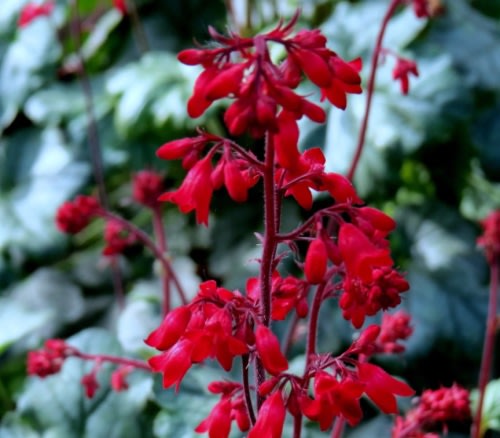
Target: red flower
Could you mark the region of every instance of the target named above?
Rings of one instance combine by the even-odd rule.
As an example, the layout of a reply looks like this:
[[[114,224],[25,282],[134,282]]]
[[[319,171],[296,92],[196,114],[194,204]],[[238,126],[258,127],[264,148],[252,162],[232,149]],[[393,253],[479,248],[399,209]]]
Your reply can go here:
[[[288,369],[288,363],[285,357],[281,351],[278,339],[270,329],[263,325],[259,324],[256,330],[255,339],[256,337],[256,348],[264,367],[271,375],[276,375]]]
[[[395,395],[404,396],[411,396],[416,392],[405,383],[396,379],[391,376],[378,366],[372,364],[359,362],[357,366],[359,381],[365,384],[365,393],[384,413],[389,414],[398,412]]]
[[[154,372],[163,372],[163,385],[166,389],[176,384],[178,389],[181,381],[191,366],[192,362],[191,357],[193,352],[194,346],[190,340],[185,339],[178,342],[167,351],[157,356],[150,358],[148,362]]]
[[[184,333],[191,318],[191,310],[186,306],[181,306],[169,312],[165,317],[161,325],[148,336],[144,342],[149,345],[159,350],[168,350],[175,344]]]
[[[111,382],[111,387],[114,391],[119,392],[128,389],[129,386],[126,380],[127,376],[134,368],[130,366],[121,366],[112,372],[110,384]]]
[[[363,385],[351,379],[345,379],[339,382],[336,377],[322,371],[316,373],[314,381],[314,393],[315,399],[313,400],[305,396],[300,399],[301,411],[311,420],[319,422],[321,430],[325,431],[331,426],[336,416],[342,415],[351,426],[356,424],[362,419],[362,411],[359,402],[359,400],[363,392]]]
[[[408,59],[398,57],[396,64],[392,72],[393,79],[401,81],[401,91],[404,95],[408,94],[409,90],[409,75],[411,74],[417,77],[419,76],[418,68],[415,62]]]
[[[304,272],[308,282],[312,284],[318,284],[324,281],[327,268],[328,256],[326,246],[324,242],[321,238],[315,238],[310,244],[306,255]]]
[[[48,1],[39,5],[34,3],[29,3],[25,5],[21,11],[18,22],[18,27],[24,27],[26,26],[38,17],[50,15],[54,8],[54,4],[52,1]]]
[[[127,230],[120,222],[113,220],[108,220],[106,223],[104,233],[104,239],[106,243],[106,247],[102,251],[103,255],[108,256],[114,256],[120,254],[129,246],[136,242],[136,237]]]
[[[277,391],[265,400],[260,409],[258,414],[257,421],[248,434],[248,438],[282,438],[282,435],[286,411],[283,398],[282,399],[281,391]]]
[[[338,243],[339,249],[345,264],[346,269],[348,276],[358,277],[364,282],[369,283],[373,277],[373,271],[374,267],[392,266],[393,262],[388,249],[381,249],[376,247],[368,238],[365,234],[352,224],[345,223],[340,226]]]
[[[380,336],[377,343],[381,351],[388,353],[402,353],[406,348],[402,345],[397,343],[398,340],[404,340],[410,337],[413,332],[413,329],[410,324],[411,320],[411,316],[403,311],[400,311],[393,314],[385,313],[382,318],[381,331]]]
[[[470,401],[469,396],[469,391],[455,384],[448,388],[444,387],[436,390],[426,390],[421,394],[417,410],[420,421],[428,427],[436,424],[453,421],[466,421],[471,419]]]
[[[59,372],[66,358],[70,356],[73,349],[60,339],[50,339],[46,341],[42,350],[28,352],[27,359],[27,373],[30,375],[36,375],[42,378]]]
[[[98,214],[100,206],[98,202],[95,198],[88,196],[77,196],[74,201],[68,201],[62,204],[57,211],[55,220],[57,228],[64,233],[75,234],[84,229],[90,222],[93,217]]]
[[[290,36],[298,17],[297,15],[286,25],[281,24],[272,31],[250,38],[244,38],[233,33],[229,38],[219,34],[213,29],[209,30],[213,39],[219,44],[218,48],[205,50],[189,49],[179,53],[178,60],[189,65],[202,65],[204,69],[196,81],[193,94],[188,103],[188,112],[191,117],[199,117],[216,100],[227,97],[235,99],[224,114],[224,120],[231,134],[239,135],[248,130],[253,137],[260,137],[267,131],[278,131],[277,114],[281,109],[288,112],[297,120],[304,115],[314,121],[322,124],[327,116],[322,108],[292,91],[299,85],[302,71],[319,87],[325,90],[322,94],[330,99],[334,105],[345,108],[345,103],[339,102],[346,93],[357,93],[361,91],[358,70],[359,62],[347,63],[339,58],[336,53],[326,48],[326,39],[318,30],[298,32],[294,37]],[[273,63],[268,46],[269,42],[282,44],[287,53],[286,59],[279,65]],[[235,62],[238,58],[232,54],[237,54],[241,62]]]
[[[86,374],[82,377],[81,382],[84,388],[86,397],[90,399],[93,398],[93,397],[100,386],[98,382],[95,373],[95,369],[88,374]]]
[[[206,418],[195,428],[195,432],[201,433],[208,432],[210,438],[227,438],[229,435],[231,427],[231,398],[222,398],[214,407],[207,418]]]
[[[132,196],[135,201],[140,204],[153,209],[159,205],[158,199],[163,191],[163,179],[161,175],[153,171],[143,170],[134,175],[132,183]]]
[[[128,12],[128,8],[126,2],[126,0],[113,0],[113,5],[115,9],[116,9],[124,15],[126,15]]]
[[[189,171],[180,187],[176,191],[164,193],[159,199],[162,201],[168,201],[177,204],[182,213],[187,213],[196,210],[196,222],[208,225],[209,208],[213,192],[213,188],[211,180],[212,167],[210,154],[196,163]]]

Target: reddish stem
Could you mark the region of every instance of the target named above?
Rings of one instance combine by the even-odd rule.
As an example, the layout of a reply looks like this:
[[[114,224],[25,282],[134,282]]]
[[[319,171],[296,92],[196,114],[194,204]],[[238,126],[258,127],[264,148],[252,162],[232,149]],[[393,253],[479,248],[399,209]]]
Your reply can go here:
[[[265,164],[263,175],[264,189],[264,226],[263,249],[259,277],[262,324],[269,328],[271,321],[271,309],[272,275],[273,263],[277,244],[277,240],[276,198],[275,174],[274,149],[273,135],[268,132],[266,135]],[[263,397],[258,394],[258,387],[265,381],[265,372],[261,362],[257,357],[256,363],[257,393],[257,405],[259,409],[263,401]]]
[[[171,278],[178,291],[182,304],[184,305],[188,303],[185,293],[173,269],[169,260],[166,256],[149,236],[143,231],[130,222],[119,216],[107,210],[100,210],[100,216],[106,219],[110,219],[118,222],[128,231],[134,235],[147,246],[154,255],[161,263],[169,278]]]
[[[306,373],[308,370],[308,366],[310,362],[311,358],[316,352],[317,332],[319,313],[323,299],[323,293],[326,286],[326,282],[322,282],[317,288],[316,292],[311,309],[309,317],[308,337],[307,341],[306,352]]]
[[[247,411],[251,424],[254,425],[256,421],[255,413],[254,413],[252,401],[250,392],[249,371],[249,355],[242,355],[242,372],[245,403]]]
[[[302,425],[302,415],[295,415],[293,419],[294,428],[293,431],[293,438],[299,438],[301,437]]]
[[[370,69],[371,67],[367,88],[367,96],[366,105],[355,153],[351,166],[347,175],[347,178],[352,181],[364,146],[371,106],[374,90],[377,69],[381,52],[383,39],[390,19],[399,5],[402,4],[403,0],[392,0],[383,19],[382,24],[377,37],[373,56]]]
[[[331,438],[339,438],[342,436],[344,429],[345,425],[345,421],[342,417],[338,416],[335,420],[332,432]]]
[[[161,210],[159,206],[153,208],[153,226],[154,232],[158,246],[159,250],[164,254],[166,254],[168,247],[162,220]],[[171,279],[166,270],[162,273],[162,285],[163,297],[162,308],[163,316],[167,315],[170,310],[170,294],[171,296],[170,287],[170,283]]]
[[[101,354],[90,354],[81,352],[77,350],[74,350],[71,355],[71,356],[80,358],[84,360],[106,362],[112,363],[120,365],[129,366],[133,367],[137,369],[143,369],[141,370],[151,371],[151,369],[147,362],[139,360],[120,357],[111,355]]]
[[[490,284],[488,310],[487,322],[482,355],[478,386],[479,390],[479,397],[478,404],[471,431],[471,438],[481,438],[484,432],[481,427],[481,423],[484,399],[487,385],[490,377],[493,360],[497,322],[497,311],[500,265],[500,256],[495,256],[490,265],[490,275],[491,277]]]

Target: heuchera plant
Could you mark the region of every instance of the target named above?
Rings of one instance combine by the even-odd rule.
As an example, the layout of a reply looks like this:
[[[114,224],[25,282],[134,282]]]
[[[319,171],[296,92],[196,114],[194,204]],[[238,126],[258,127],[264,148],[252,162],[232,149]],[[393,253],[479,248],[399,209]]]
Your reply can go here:
[[[178,388],[191,367],[212,358],[226,371],[232,370],[235,359],[241,361],[241,379],[209,382],[208,390],[221,398],[209,414],[195,429],[214,438],[227,438],[235,421],[237,427],[249,437],[282,438],[286,417],[292,418],[294,438],[301,437],[304,418],[317,423],[322,431],[331,430],[332,438],[341,437],[345,422],[354,427],[364,416],[359,400],[366,395],[384,414],[398,414],[397,396],[412,396],[414,392],[410,386],[369,361],[374,354],[393,354],[405,351],[402,342],[413,333],[409,315],[402,312],[383,315],[381,324],[365,327],[347,349],[338,355],[318,350],[318,321],[325,302],[336,300],[345,319],[356,329],[361,329],[367,317],[398,306],[409,285],[391,258],[388,237],[397,224],[387,214],[363,203],[351,182],[363,146],[379,55],[392,54],[397,58],[392,77],[400,82],[403,95],[409,92],[409,75],[418,75],[417,63],[399,57],[381,45],[388,20],[399,6],[410,1],[391,1],[378,38],[368,86],[367,107],[358,146],[348,177],[325,171],[325,158],[320,147],[299,151],[299,118],[306,117],[319,124],[326,120],[325,109],[296,91],[304,76],[317,87],[320,99],[341,110],[346,107],[348,93],[361,93],[360,59],[347,61],[327,47],[327,40],[319,30],[295,30],[298,13],[287,23],[281,21],[272,31],[247,38],[231,32],[227,37],[209,28],[214,45],[185,50],[178,55],[179,62],[202,68],[186,108],[190,117],[200,117],[213,103],[223,98],[232,101],[223,116],[231,139],[199,129],[195,136],[171,141],[158,148],[157,156],[164,160],[180,160],[187,173],[179,189],[165,192],[161,175],[151,171],[142,171],[133,178],[133,199],[152,212],[155,239],[106,208],[92,196],[81,196],[62,205],[55,220],[60,230],[72,234],[79,232],[98,216],[106,221],[103,254],[113,259],[130,245],[140,242],[151,250],[163,267],[163,322],[144,341],[159,352],[146,362],[105,355],[88,355],[60,340],[48,340],[43,349],[28,354],[28,373],[44,377],[58,372],[68,356],[94,362],[94,367],[81,381],[89,398],[99,389],[96,375],[103,361],[118,365],[110,381],[115,391],[127,389],[127,375],[135,368],[162,374],[164,389]],[[259,259],[259,276],[246,280],[246,290],[228,290],[211,279],[200,284],[196,296],[189,302],[166,254],[167,242],[161,220],[161,201],[176,204],[182,214],[194,213],[198,224],[209,225],[212,194],[224,186],[233,202],[247,203],[249,190],[258,184],[263,186],[264,231],[257,237],[263,251]],[[468,391],[457,386],[426,391],[405,417],[396,417],[392,438],[437,437],[435,430],[446,430],[446,422],[471,420]],[[281,213],[284,198],[291,198],[305,211],[312,211],[315,192],[330,198],[329,206],[315,210],[293,230],[282,230]],[[308,327],[303,372],[293,373],[289,370],[288,351],[298,324]],[[486,232],[481,241],[498,278],[498,215],[484,222]],[[287,318],[292,326],[288,338],[280,340],[274,326]],[[412,5],[418,17],[429,16],[426,0],[413,0]],[[183,305],[171,309],[171,296],[175,289]],[[285,258],[295,263],[294,272],[287,272],[281,264]],[[282,58],[272,56],[271,46],[280,46]],[[246,133],[251,146],[234,140]]]

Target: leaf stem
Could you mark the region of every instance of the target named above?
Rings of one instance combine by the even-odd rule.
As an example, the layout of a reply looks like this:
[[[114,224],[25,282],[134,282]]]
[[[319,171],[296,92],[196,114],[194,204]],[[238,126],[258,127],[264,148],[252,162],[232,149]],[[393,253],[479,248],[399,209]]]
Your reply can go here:
[[[491,373],[495,343],[495,338],[497,326],[497,312],[500,266],[500,257],[497,255],[493,257],[490,266],[490,284],[488,310],[485,335],[480,370],[478,386],[479,392],[478,404],[471,431],[471,438],[481,438],[485,431],[482,426],[482,413],[486,389]]]
[[[403,0],[392,0],[384,16],[376,41],[370,69],[370,74],[367,87],[367,94],[365,110],[359,134],[358,141],[353,159],[347,175],[347,178],[352,181],[364,146],[370,113],[378,65],[382,47],[382,43],[389,21],[399,5],[402,4]]]

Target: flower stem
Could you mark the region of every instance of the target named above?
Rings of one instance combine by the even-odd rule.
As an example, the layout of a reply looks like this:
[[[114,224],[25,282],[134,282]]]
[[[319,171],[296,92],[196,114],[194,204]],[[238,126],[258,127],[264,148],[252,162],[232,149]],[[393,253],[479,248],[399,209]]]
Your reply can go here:
[[[345,424],[345,420],[339,416],[335,419],[334,426],[332,432],[331,438],[340,438],[342,435],[344,430]]]
[[[167,242],[163,225],[160,206],[156,206],[158,207],[152,209],[153,217],[153,227],[155,236],[158,246],[159,250],[164,254],[168,251]],[[166,270],[162,273],[162,287],[163,295],[162,310],[163,316],[167,315],[170,310],[170,294],[171,296],[170,287],[170,283],[171,279]]]
[[[78,75],[81,85],[84,98],[87,118],[87,133],[90,159],[94,177],[98,190],[98,197],[101,205],[106,209],[109,207],[104,178],[104,174],[102,158],[102,151],[98,127],[94,110],[94,102],[92,88],[89,77],[81,50],[82,40],[81,18],[79,12],[79,0],[72,0],[72,13],[75,19],[75,25],[71,27],[75,53],[78,61]],[[114,292],[119,306],[122,310],[125,304],[122,279],[118,265],[114,259],[111,263],[111,274]]]
[[[276,198],[276,193],[274,165],[274,145],[272,133],[267,132],[266,137],[265,164],[263,177],[264,183],[264,232],[263,249],[260,270],[259,283],[260,287],[261,315],[263,325],[269,328],[271,321],[271,302],[272,276],[273,264],[277,243],[277,239]],[[258,387],[265,381],[265,373],[261,361],[257,358],[256,362],[257,396],[257,402],[259,409],[264,399],[258,394]]]
[[[311,360],[311,356],[316,353],[317,332],[319,313],[323,299],[323,293],[326,286],[326,282],[322,282],[317,288],[316,292],[311,309],[309,319],[308,336],[306,348],[306,373],[309,364]]]
[[[256,420],[255,415],[253,408],[251,396],[250,391],[249,372],[249,358],[248,354],[246,355],[242,355],[242,376],[244,392],[245,403],[247,411],[251,424],[254,425]]]
[[[171,278],[178,292],[183,305],[188,304],[188,301],[184,291],[171,265],[170,261],[150,237],[143,231],[127,220],[107,210],[101,210],[100,214],[102,218],[114,220],[119,223],[128,231],[137,237],[144,245],[148,247],[155,257],[159,260],[163,267],[169,278]]]
[[[293,438],[299,438],[301,437],[302,425],[302,415],[300,414],[295,416],[294,415],[293,422],[294,426],[293,433]]]
[[[355,154],[348,173],[347,178],[352,181],[364,146],[371,106],[374,90],[377,69],[381,52],[383,39],[389,22],[397,7],[401,4],[403,0],[391,0],[391,2],[384,17],[377,37],[373,56],[370,69],[370,74],[367,87],[367,92],[366,105],[357,143]]]
[[[485,335],[480,370],[478,387],[479,389],[479,397],[478,404],[473,423],[471,433],[471,438],[480,438],[485,434],[481,424],[482,416],[483,406],[486,389],[491,373],[494,352],[497,323],[497,312],[498,294],[500,270],[500,258],[497,256],[493,258],[490,267],[490,275],[491,277],[490,284],[488,310]]]
[[[81,352],[75,349],[70,356],[81,358],[79,359],[94,361],[106,362],[133,367],[137,369],[143,369],[141,370],[152,371],[148,363],[144,361],[133,359],[125,358],[117,356],[102,354],[90,354]]]

